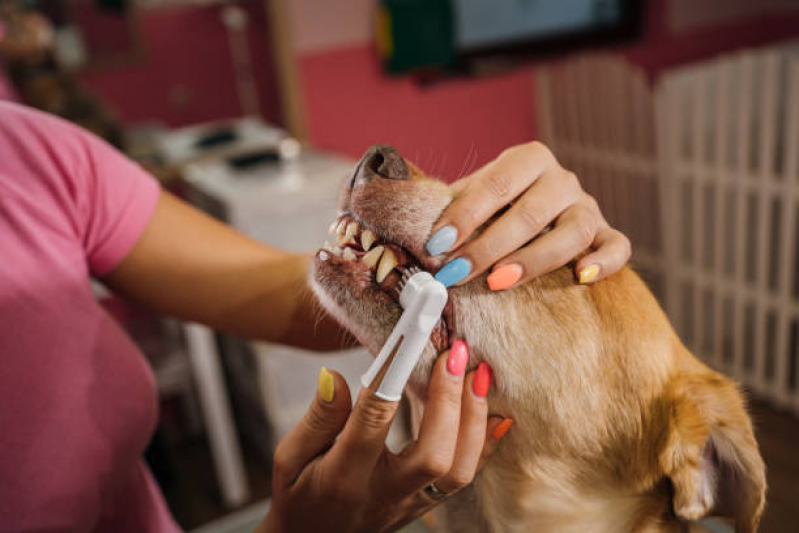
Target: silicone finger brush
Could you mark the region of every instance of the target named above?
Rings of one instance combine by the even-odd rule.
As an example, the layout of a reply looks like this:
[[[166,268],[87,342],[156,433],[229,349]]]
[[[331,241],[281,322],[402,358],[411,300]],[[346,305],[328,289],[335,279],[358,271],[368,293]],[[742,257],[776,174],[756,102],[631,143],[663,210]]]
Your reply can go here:
[[[371,385],[393,353],[394,356],[376,392],[379,398],[390,401],[398,401],[410,375],[430,337],[433,330],[440,318],[448,297],[445,286],[428,273],[420,271],[410,276],[401,291],[399,299],[403,312],[383,347],[361,380],[363,386],[367,387]]]

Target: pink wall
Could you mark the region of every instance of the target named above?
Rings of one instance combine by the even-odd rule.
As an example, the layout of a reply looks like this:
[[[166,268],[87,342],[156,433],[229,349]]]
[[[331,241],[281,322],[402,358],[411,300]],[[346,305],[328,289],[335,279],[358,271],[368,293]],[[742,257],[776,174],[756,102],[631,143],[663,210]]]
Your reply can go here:
[[[228,37],[219,15],[220,6],[191,6],[143,10],[141,17],[141,24],[147,51],[145,59],[134,63],[85,71],[81,75],[82,81],[114,110],[126,124],[159,118],[171,127],[215,119],[238,116],[242,114],[238,99]],[[272,122],[281,123],[281,116],[268,27],[262,0],[248,0],[239,3],[249,14],[249,42],[254,64],[254,71],[263,115]]]
[[[528,68],[507,74],[478,80],[458,79],[427,87],[421,86],[408,78],[390,78],[382,75],[370,46],[358,46],[304,57],[300,63],[300,75],[303,81],[308,128],[313,144],[359,157],[372,143],[388,143],[429,172],[451,180],[494,157],[502,148],[534,138],[536,133],[532,77]]]
[[[359,157],[371,143],[393,143],[401,152],[430,172],[450,181],[463,174],[465,165],[472,168],[487,162],[507,146],[535,139],[537,135],[534,95],[534,69],[545,62],[540,60],[506,74],[487,78],[454,80],[427,87],[416,84],[408,78],[390,78],[381,73],[371,44],[365,38],[371,18],[371,3],[359,0],[360,11],[348,14],[349,29],[336,24],[324,33],[317,21],[334,16],[313,0],[296,0],[293,4],[293,25],[310,140],[316,145]],[[648,8],[642,42],[609,49],[646,68],[653,80],[664,67],[698,59],[743,46],[750,46],[799,35],[799,13],[791,13],[787,16],[770,13],[677,32],[668,25],[669,0],[651,0]],[[304,28],[316,28],[312,35],[305,35]]]

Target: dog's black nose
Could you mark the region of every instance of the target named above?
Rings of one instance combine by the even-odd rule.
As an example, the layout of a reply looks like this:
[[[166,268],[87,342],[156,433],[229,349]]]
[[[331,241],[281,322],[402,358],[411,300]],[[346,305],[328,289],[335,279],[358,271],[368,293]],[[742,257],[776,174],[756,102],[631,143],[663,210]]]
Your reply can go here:
[[[407,180],[409,176],[408,167],[404,160],[394,148],[388,145],[375,145],[368,149],[360,161],[357,166],[351,182],[351,187],[355,187],[359,184],[367,182],[372,179],[377,178],[400,180]]]

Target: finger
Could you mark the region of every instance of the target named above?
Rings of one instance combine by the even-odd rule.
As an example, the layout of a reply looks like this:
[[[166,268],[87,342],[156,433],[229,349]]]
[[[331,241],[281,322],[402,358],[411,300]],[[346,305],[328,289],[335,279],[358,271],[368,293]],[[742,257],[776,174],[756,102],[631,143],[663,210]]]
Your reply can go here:
[[[629,259],[631,254],[631,245],[629,239],[622,233],[608,226],[604,226],[599,229],[593,244],[594,251],[581,258],[575,266],[575,272],[580,283],[591,283],[602,279],[620,270]]]
[[[479,237],[461,247],[453,257],[465,257],[470,261],[472,268],[471,273],[458,284],[466,283],[492,266],[494,263],[523,246],[541,232],[571,205],[577,202],[584,194],[577,178],[573,173],[557,168],[553,168],[546,171],[513,205],[509,210],[482,232]]]
[[[481,225],[523,192],[548,168],[558,166],[550,151],[542,143],[531,143],[507,150],[496,159],[470,176],[469,181],[461,193],[447,208],[434,228],[427,250],[432,256],[457,248]],[[438,231],[448,226],[452,229],[446,234],[447,238],[436,239]]]
[[[400,402],[383,400],[374,394],[382,378],[376,378],[370,386],[361,389],[358,399],[340,436],[325,458],[326,466],[334,479],[341,480],[342,485],[348,487],[366,487],[372,475],[378,460],[385,450],[385,441]]]
[[[467,376],[462,391],[460,426],[458,430],[457,445],[452,466],[447,474],[435,482],[438,489],[447,494],[456,492],[472,482],[475,474],[486,442],[488,415],[488,403],[485,397],[475,394],[472,384],[475,372],[470,372]]]
[[[509,433],[514,423],[513,419],[492,416],[488,420],[486,429],[484,445],[478,463],[477,472],[481,471],[487,462],[493,455],[496,451],[505,435]]]
[[[274,479],[283,486],[289,486],[294,482],[307,464],[331,445],[344,426],[351,411],[351,399],[349,389],[345,380],[339,373],[329,371],[323,367],[320,372],[317,394],[303,418],[279,443],[274,454]]]
[[[500,288],[510,288],[551,271],[566,264],[588,248],[594,239],[601,221],[596,213],[582,202],[571,206],[559,216],[553,230],[540,236],[529,245],[504,259],[494,267],[492,275],[507,265],[517,265],[521,269],[521,273],[516,282],[509,286]]]
[[[468,363],[468,349],[463,341],[456,341],[451,349],[440,356],[435,364],[428,389],[428,398],[419,431],[419,435],[410,453],[405,455],[398,470],[398,479],[395,483],[398,493],[409,494],[419,490],[432,481],[446,474],[451,468],[457,444],[457,438],[461,417],[461,403],[465,369]]]

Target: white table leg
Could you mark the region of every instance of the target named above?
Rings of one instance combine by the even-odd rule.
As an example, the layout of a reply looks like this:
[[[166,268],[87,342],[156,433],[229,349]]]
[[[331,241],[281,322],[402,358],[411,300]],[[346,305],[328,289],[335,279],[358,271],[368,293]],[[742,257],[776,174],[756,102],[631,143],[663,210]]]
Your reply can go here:
[[[240,447],[229,404],[213,331],[206,327],[195,323],[186,323],[184,327],[188,354],[196,383],[217,474],[225,503],[229,507],[239,506],[249,498],[249,491],[243,465]]]

